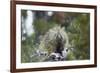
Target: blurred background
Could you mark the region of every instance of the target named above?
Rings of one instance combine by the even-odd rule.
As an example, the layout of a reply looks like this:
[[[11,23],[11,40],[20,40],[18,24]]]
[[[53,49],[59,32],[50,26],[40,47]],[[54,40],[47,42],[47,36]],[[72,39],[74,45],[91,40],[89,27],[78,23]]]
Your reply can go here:
[[[88,13],[83,13],[67,12],[61,12],[45,11],[41,11],[25,10],[21,10],[21,61],[22,63],[33,62],[41,62],[46,61],[42,58],[46,57],[44,55],[39,57],[39,55],[34,55],[41,51],[45,52],[46,51],[51,51],[47,48],[43,48],[40,50],[38,52],[38,49],[40,49],[41,43],[42,40],[43,42],[43,39],[47,32],[51,29],[57,26],[60,26],[62,29],[64,26],[64,31],[68,36],[69,46],[67,48],[71,47],[74,49],[68,53],[66,60],[66,61],[69,60],[83,60],[90,59],[90,14]],[[51,38],[53,38],[52,36]]]

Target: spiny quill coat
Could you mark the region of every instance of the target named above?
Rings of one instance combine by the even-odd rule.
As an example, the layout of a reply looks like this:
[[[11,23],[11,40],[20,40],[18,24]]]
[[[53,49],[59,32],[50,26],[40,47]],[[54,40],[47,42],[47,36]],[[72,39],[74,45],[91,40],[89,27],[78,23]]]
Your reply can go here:
[[[47,58],[51,58],[53,55],[53,60],[55,56],[55,60],[56,58],[56,55],[59,55],[59,59],[57,59],[58,61],[60,58],[63,59],[67,56],[64,55],[67,55],[67,51],[66,51],[69,46],[69,42],[67,32],[66,32],[64,27],[58,26],[54,26],[56,27],[51,28],[41,39],[40,43],[39,48],[40,49],[44,50],[48,52],[48,54],[46,58],[49,57]]]

